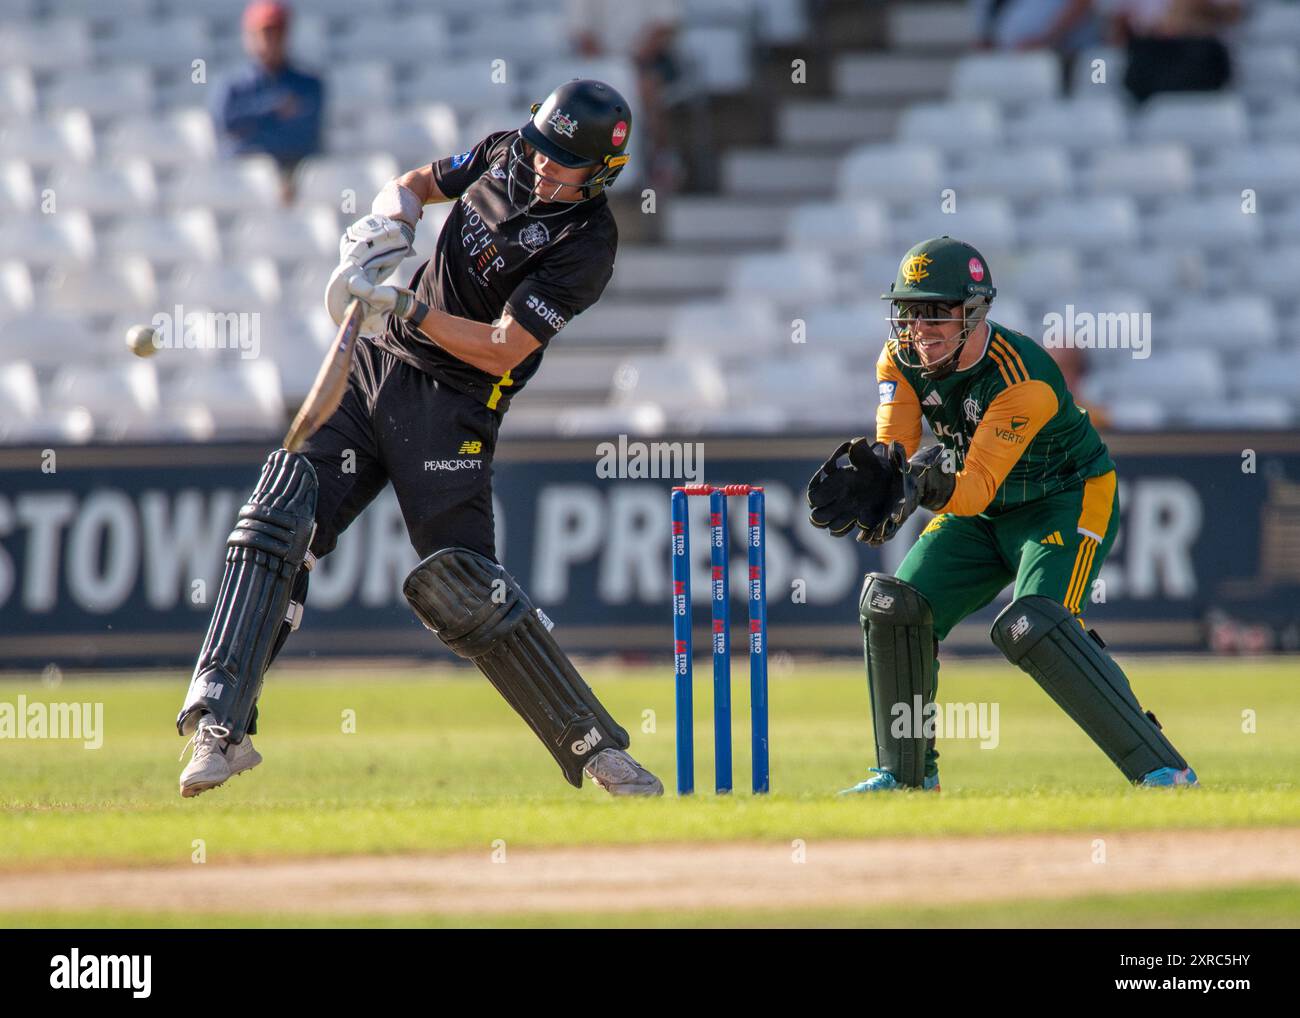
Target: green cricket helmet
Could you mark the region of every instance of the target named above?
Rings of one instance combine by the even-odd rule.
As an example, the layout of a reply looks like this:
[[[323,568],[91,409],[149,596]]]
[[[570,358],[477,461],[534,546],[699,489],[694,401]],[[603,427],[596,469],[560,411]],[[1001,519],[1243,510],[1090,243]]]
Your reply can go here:
[[[891,334],[897,343],[899,360],[907,366],[919,369],[928,378],[942,378],[953,372],[969,335],[984,321],[995,292],[987,262],[973,246],[945,235],[921,242],[910,249],[901,261],[896,279],[882,299],[891,301]],[[921,323],[943,323],[952,321],[956,307],[961,307],[963,325],[953,351],[940,362],[925,365],[913,345],[912,327]]]

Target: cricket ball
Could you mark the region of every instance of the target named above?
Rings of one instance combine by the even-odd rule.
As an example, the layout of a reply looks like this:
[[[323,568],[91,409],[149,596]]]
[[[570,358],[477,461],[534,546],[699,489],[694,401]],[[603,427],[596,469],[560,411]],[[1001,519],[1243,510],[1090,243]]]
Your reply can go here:
[[[153,355],[157,350],[157,333],[154,328],[144,325],[135,325],[128,329],[125,338],[126,345],[136,356],[145,357]]]

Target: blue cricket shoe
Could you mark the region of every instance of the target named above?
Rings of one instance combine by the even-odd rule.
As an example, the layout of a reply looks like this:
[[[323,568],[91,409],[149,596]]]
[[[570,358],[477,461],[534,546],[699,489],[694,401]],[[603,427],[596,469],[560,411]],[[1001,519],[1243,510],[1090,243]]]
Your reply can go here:
[[[1141,778],[1138,783],[1138,787],[1173,787],[1178,786],[1199,787],[1199,783],[1195,772],[1189,767],[1182,770],[1170,767],[1163,767],[1150,772]]]
[[[841,791],[838,795],[845,795],[881,791],[906,790],[906,786],[900,785],[890,770],[872,767],[868,769],[875,775],[849,788]],[[929,791],[941,791],[938,773],[932,776],[924,776],[922,790]]]

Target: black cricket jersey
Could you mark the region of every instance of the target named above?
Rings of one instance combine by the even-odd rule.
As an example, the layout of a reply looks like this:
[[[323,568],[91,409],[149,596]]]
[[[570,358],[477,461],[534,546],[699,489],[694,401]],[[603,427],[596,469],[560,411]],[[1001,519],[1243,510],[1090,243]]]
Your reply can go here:
[[[409,284],[421,302],[451,315],[492,324],[506,311],[543,345],[504,375],[493,376],[447,352],[413,326],[392,316],[376,344],[447,385],[483,401],[489,407],[504,413],[513,397],[537,371],[549,341],[575,316],[598,301],[612,273],[618,240],[616,224],[605,195],[573,205],[550,203],[534,205],[535,216],[513,209],[507,197],[509,151],[518,131],[495,132],[466,152],[432,163],[433,178],[443,195],[456,200],[431,259],[419,268]]]

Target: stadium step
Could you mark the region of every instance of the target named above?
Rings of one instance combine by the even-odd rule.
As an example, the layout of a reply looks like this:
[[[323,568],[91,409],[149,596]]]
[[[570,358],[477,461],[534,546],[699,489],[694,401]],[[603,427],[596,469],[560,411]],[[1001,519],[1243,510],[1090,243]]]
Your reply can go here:
[[[776,243],[782,239],[788,214],[794,203],[767,198],[751,200],[710,197],[677,197],[668,205],[665,236],[669,242],[699,246],[704,245],[714,249],[739,248]]]
[[[731,258],[712,254],[701,254],[690,249],[653,246],[620,247],[606,298],[627,298],[656,296],[663,300],[717,293],[724,287],[731,264]]]
[[[616,295],[611,295],[575,318],[562,331],[564,346],[598,347],[614,350],[622,357],[633,347],[660,347],[666,334],[666,308],[663,299],[648,301],[621,299]]]
[[[862,143],[887,141],[892,139],[898,118],[897,110],[865,108],[861,104],[833,101],[789,101],[782,104],[777,114],[777,138],[780,144],[831,151],[840,151]]]
[[[970,3],[915,4],[892,6],[888,19],[889,45],[896,50],[912,50],[932,52],[938,49],[957,51],[968,51],[975,47],[977,40],[976,26]]]
[[[940,98],[947,95],[953,63],[947,58],[898,55],[852,54],[840,57],[835,65],[833,92],[842,98],[919,100]]]
[[[834,154],[810,154],[806,152],[776,149],[732,149],[724,154],[722,162],[722,178],[724,191],[731,196],[766,196],[787,194],[808,197],[829,195],[834,187],[835,175],[840,159]]]

